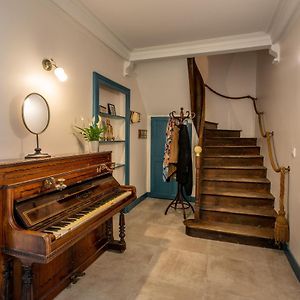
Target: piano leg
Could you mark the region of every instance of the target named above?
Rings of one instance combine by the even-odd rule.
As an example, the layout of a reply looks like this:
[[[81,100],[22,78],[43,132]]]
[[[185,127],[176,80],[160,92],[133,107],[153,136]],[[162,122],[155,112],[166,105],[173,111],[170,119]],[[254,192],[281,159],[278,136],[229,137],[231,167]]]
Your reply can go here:
[[[119,234],[120,240],[112,240],[108,245],[108,249],[114,251],[123,252],[126,250],[125,233],[125,218],[124,213],[125,212],[121,211],[119,217]]]
[[[32,270],[32,263],[30,262],[21,260],[22,266],[22,300],[33,300],[33,288],[32,281],[33,277]]]
[[[4,299],[7,300],[11,299],[11,289],[10,284],[12,276],[12,271],[13,265],[12,259],[8,258],[7,257],[7,261],[6,259],[3,275],[4,281]]]

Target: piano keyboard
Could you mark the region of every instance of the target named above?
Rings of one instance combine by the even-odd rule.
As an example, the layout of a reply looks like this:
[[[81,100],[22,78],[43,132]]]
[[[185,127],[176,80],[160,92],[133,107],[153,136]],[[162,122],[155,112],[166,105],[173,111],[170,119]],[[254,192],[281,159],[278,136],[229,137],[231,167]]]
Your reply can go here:
[[[64,220],[60,221],[58,224],[50,226],[51,227],[47,228],[42,232],[48,233],[52,233],[55,237],[57,239],[80,226],[95,216],[102,212],[106,210],[110,207],[131,195],[132,191],[126,191],[114,198],[110,199],[103,204],[103,200],[95,204],[90,207],[88,207],[77,213]]]

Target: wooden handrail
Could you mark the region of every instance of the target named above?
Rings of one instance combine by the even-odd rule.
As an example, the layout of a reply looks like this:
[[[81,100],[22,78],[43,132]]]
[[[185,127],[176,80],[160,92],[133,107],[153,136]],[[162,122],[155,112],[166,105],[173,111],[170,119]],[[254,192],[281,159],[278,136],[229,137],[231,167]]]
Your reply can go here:
[[[280,190],[279,205],[279,209],[275,224],[275,230],[274,234],[275,240],[277,244],[281,243],[285,243],[289,241],[289,229],[288,222],[285,215],[286,215],[284,203],[285,187],[285,179],[286,173],[290,172],[290,167],[285,167],[280,165],[277,160],[275,153],[273,135],[274,137],[274,132],[265,130],[264,116],[264,112],[258,111],[256,103],[257,98],[250,96],[250,95],[238,97],[232,97],[224,95],[216,91],[210,87],[205,83],[205,87],[215,94],[221,97],[228,99],[235,99],[233,100],[242,99],[251,99],[253,103],[254,110],[258,117],[259,126],[261,135],[264,138],[266,138],[269,157],[272,168],[276,173],[280,173]]]
[[[196,176],[195,205],[195,219],[199,220],[200,218],[201,187],[201,164],[202,160],[201,155],[203,145],[203,141],[205,120],[205,87],[203,79],[194,59],[196,58],[187,58],[188,67],[189,81],[190,93],[191,107],[191,111],[195,113],[195,117],[193,121],[198,137],[198,143],[195,149],[195,155]]]

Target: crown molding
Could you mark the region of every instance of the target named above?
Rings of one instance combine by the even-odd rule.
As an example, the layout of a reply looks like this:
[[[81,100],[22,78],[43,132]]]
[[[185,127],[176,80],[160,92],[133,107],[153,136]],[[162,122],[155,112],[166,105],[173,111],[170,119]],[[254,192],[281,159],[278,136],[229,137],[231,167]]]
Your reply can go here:
[[[98,39],[122,57],[128,60],[130,56],[130,51],[125,44],[120,41],[114,34],[112,31],[111,31],[83,5],[79,1],[69,0],[51,0],[54,4],[60,8],[66,13],[90,32]]]
[[[280,1],[277,7],[271,22],[269,26],[267,31],[269,34],[274,44],[278,42],[285,32],[287,28],[288,25],[300,7],[300,0],[291,0],[287,1]]]
[[[208,39],[191,42],[173,44],[151,47],[134,49],[130,55],[130,61],[138,61],[161,58],[180,56],[208,55],[219,54],[241,51],[247,51],[265,49],[269,49],[272,44],[270,36],[262,31],[254,33],[216,38],[212,39]]]

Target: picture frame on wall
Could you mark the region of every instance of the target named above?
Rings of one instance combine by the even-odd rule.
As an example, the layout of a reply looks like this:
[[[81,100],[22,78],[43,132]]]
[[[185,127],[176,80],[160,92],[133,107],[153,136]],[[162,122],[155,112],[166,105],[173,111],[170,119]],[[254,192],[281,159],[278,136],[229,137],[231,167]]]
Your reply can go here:
[[[147,139],[147,130],[143,130],[139,129],[138,132],[138,138],[141,139]]]
[[[116,111],[115,106],[114,104],[109,103],[107,104],[108,106],[108,113],[111,115],[116,115]]]
[[[102,113],[107,113],[107,107],[103,106],[104,105],[99,105],[99,112]]]

